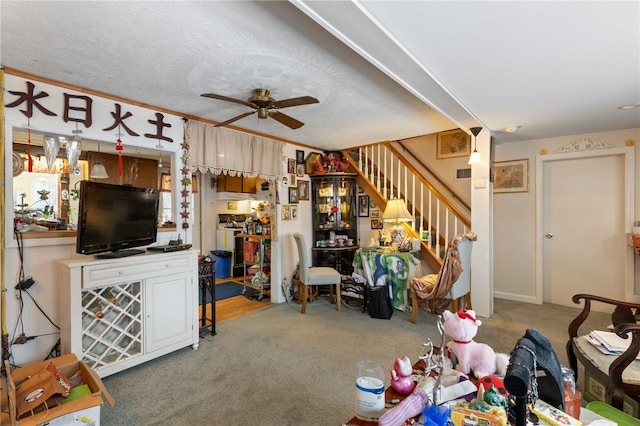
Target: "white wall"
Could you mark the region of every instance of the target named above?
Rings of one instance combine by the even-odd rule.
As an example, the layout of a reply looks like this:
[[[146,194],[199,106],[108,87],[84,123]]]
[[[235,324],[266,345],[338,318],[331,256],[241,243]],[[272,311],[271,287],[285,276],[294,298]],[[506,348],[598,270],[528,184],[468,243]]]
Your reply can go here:
[[[568,136],[497,145],[495,151],[495,161],[506,161],[529,158],[529,193],[501,193],[493,195],[494,209],[493,223],[494,275],[494,296],[514,300],[535,299],[535,227],[536,219],[535,215],[536,173],[535,166],[537,157],[543,149],[550,154],[556,149],[577,139],[584,138],[607,142],[616,147],[626,146],[628,140],[637,145],[640,140],[640,129],[629,129],[609,132]],[[640,220],[640,197],[636,196],[635,201],[636,220]],[[635,188],[637,192],[640,188],[640,178],[638,168],[636,168]],[[640,268],[636,267],[635,285],[637,290],[639,283],[638,272]],[[640,151],[636,148],[635,152],[636,164],[640,163]],[[597,200],[594,200],[594,208],[597,208]],[[636,256],[636,266],[638,261]]]

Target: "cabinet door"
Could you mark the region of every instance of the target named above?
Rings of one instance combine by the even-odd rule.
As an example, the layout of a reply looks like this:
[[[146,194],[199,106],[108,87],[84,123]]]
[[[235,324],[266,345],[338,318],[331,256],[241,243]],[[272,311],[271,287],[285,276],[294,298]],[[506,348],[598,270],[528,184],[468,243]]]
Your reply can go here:
[[[161,277],[145,279],[145,334],[146,352],[148,353],[189,338],[192,332],[192,293],[191,278],[183,273]]]
[[[82,360],[93,369],[98,370],[129,359],[142,354],[142,293],[140,280],[128,283],[98,288],[90,288],[82,292]]]
[[[243,193],[251,193],[255,194],[257,190],[257,178],[255,177],[243,177],[242,182],[243,189],[242,190]]]

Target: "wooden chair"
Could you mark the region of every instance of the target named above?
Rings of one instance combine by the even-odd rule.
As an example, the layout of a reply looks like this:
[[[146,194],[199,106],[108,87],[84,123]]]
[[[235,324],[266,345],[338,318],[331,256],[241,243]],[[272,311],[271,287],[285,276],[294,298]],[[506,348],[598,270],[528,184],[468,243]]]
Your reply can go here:
[[[583,309],[568,327],[569,339],[566,345],[567,354],[570,366],[578,377],[578,360],[584,367],[587,375],[592,377],[586,381],[583,396],[594,399],[599,388],[604,388],[604,401],[621,411],[625,403],[625,398],[635,406],[640,402],[640,361],[636,361],[640,348],[640,326],[636,325],[632,309],[640,309],[640,304],[619,301],[598,296],[585,294],[577,294],[572,297],[573,302],[577,304],[584,300]],[[610,305],[614,311],[612,315],[612,321],[617,335],[631,340],[628,349],[618,356],[602,354],[590,343],[586,339],[585,335],[579,335],[579,329],[589,315],[592,301],[599,302]],[[586,334],[593,330],[585,330]]]
[[[471,278],[470,269],[472,244],[472,240],[468,239],[462,238],[454,245],[455,238],[460,238],[460,236],[456,236],[449,245],[445,255],[445,259],[453,254],[449,251],[457,250],[459,257],[461,266],[463,270],[447,292],[445,298],[450,300],[452,311],[455,312],[461,309],[472,309],[471,302]],[[410,292],[412,307],[412,322],[417,324],[418,308],[418,296],[412,288]],[[439,281],[439,276],[442,272],[442,268],[438,274],[430,274],[423,278],[430,279],[436,286]],[[429,306],[431,313],[435,312],[435,299],[429,299]],[[438,293],[437,290],[433,293]]]
[[[300,269],[299,267],[299,278],[302,284],[303,291],[301,297],[302,305],[301,313],[305,315],[308,296],[309,286],[326,285],[335,285],[337,310],[341,311],[341,299],[340,292],[341,276],[339,272],[333,268],[327,267],[311,267],[309,263],[306,243],[303,235],[295,232],[293,236],[296,242],[299,256]]]

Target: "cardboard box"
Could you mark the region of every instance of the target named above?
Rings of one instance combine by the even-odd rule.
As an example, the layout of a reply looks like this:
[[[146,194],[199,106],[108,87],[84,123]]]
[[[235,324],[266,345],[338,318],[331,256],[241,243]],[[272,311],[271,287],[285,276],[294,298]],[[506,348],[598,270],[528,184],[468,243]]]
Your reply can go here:
[[[12,426],[34,426],[44,424],[55,425],[92,424],[98,426],[100,422],[100,407],[103,403],[103,397],[113,408],[115,401],[109,393],[101,380],[95,372],[73,354],[67,354],[60,357],[30,364],[12,371],[8,362],[5,361],[6,371],[11,373],[7,375],[10,417]],[[68,378],[72,377],[79,372],[81,377],[81,382],[89,386],[91,394],[64,404],[57,404],[52,398],[47,410],[36,412],[28,412],[19,418],[17,412],[17,388],[26,380],[46,368],[51,362]]]
[[[243,250],[243,259],[245,263],[256,263],[256,254],[258,251],[258,241],[244,241]]]

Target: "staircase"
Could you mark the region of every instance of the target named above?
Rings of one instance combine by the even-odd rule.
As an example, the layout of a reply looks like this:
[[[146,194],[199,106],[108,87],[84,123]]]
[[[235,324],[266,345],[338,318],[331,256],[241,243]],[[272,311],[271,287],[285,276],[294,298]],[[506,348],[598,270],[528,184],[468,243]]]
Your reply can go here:
[[[405,199],[409,211],[414,217],[413,222],[402,222],[408,236],[421,239],[421,256],[433,271],[439,271],[449,241],[456,235],[470,231],[470,206],[449,188],[435,173],[400,142],[389,142],[361,147],[356,150],[342,152],[358,175],[357,182],[383,212],[387,201],[394,198]],[[429,239],[423,241],[420,237],[422,230],[429,231]]]

